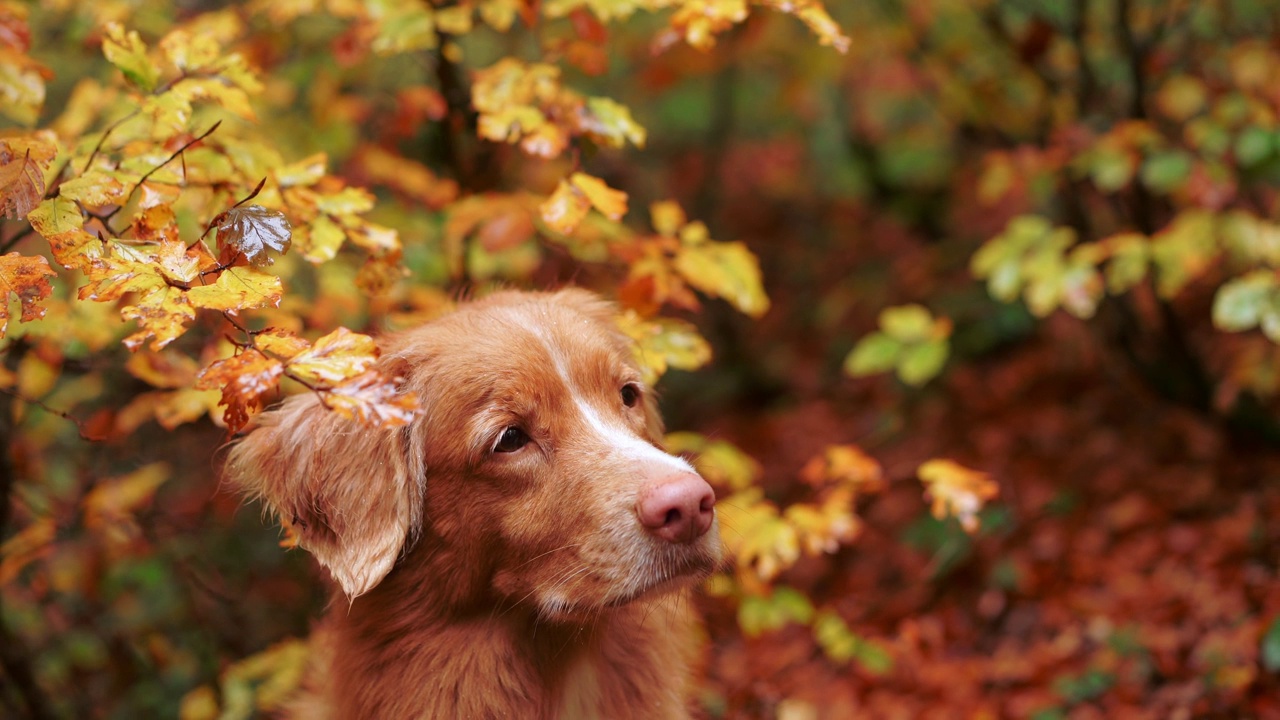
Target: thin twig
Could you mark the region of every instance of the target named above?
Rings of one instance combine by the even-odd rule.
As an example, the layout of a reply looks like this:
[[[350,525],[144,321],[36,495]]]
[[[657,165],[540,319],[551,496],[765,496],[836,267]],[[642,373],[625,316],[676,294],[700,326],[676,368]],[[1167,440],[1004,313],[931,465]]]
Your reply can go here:
[[[106,438],[92,435],[87,432],[83,421],[67,412],[53,408],[39,400],[26,397],[12,390],[0,387],[0,392],[24,403],[33,405],[51,414],[58,416],[71,422],[75,425],[81,439],[90,442],[100,442]]]
[[[136,116],[140,113],[140,109],[136,109],[115,122],[106,129],[88,158],[82,173],[88,172],[94,160],[109,136],[113,132],[121,125]]]
[[[22,240],[34,232],[34,228],[29,225],[24,229],[19,231],[2,245],[0,245],[0,254],[7,253],[10,249],[14,247]]]
[[[222,124],[220,119],[202,134],[186,143],[165,160],[151,169],[139,179],[123,202],[105,217],[109,219],[127,205],[138,190],[152,175],[180,156],[189,148],[202,141],[214,132]]]

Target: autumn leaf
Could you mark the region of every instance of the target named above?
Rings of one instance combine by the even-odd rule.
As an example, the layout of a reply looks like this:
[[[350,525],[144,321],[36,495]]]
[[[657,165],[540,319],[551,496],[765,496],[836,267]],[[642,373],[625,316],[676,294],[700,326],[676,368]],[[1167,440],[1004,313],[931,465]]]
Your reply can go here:
[[[283,213],[257,205],[250,205],[245,207],[233,208],[216,217],[214,223],[217,228],[217,240],[220,247],[232,249],[245,257],[250,264],[258,266],[271,265],[274,261],[267,253],[273,251],[282,254],[289,250],[291,239],[290,223]]]
[[[289,360],[311,347],[310,343],[306,340],[289,331],[277,328],[269,328],[255,335],[255,345],[258,349],[268,353],[281,360]]]
[[[149,93],[155,89],[160,75],[160,69],[147,57],[147,49],[136,31],[131,30],[126,32],[118,22],[107,23],[103,45],[103,52],[107,60],[117,67],[133,85],[144,92]]]
[[[677,253],[674,266],[691,285],[706,294],[723,298],[740,311],[754,318],[762,317],[769,309],[770,303],[763,287],[761,272],[756,258],[745,245],[739,242],[704,242],[695,244],[683,244]]]
[[[591,204],[584,194],[566,180],[561,180],[556,189],[540,206],[541,219],[554,231],[564,234],[571,234],[588,214]]]
[[[287,364],[288,373],[307,382],[326,386],[341,382],[365,372],[377,360],[378,350],[372,337],[340,328],[318,339],[310,348],[303,350],[292,357]]]
[[[329,408],[345,417],[358,420],[366,424],[387,427],[395,427],[409,424],[421,409],[415,396],[411,393],[399,393],[397,380],[387,377],[375,370],[369,370],[323,392],[324,402]]]
[[[275,390],[284,371],[283,363],[251,347],[237,355],[216,361],[202,370],[196,384],[197,389],[222,389],[221,405],[225,405],[224,419],[230,432],[236,432],[247,423],[250,416],[262,408],[266,401],[266,396]]]
[[[33,133],[7,137],[0,136],[0,214],[13,219],[22,219],[42,201],[46,189],[45,174],[57,154],[57,139],[55,134],[48,130],[40,130]]]
[[[830,484],[848,485],[862,491],[874,492],[884,488],[883,471],[879,463],[859,448],[852,445],[832,445],[824,449],[823,453],[810,459],[802,469],[800,475],[801,479],[813,487],[820,487]]]
[[[21,307],[20,321],[26,322],[44,317],[45,308],[39,303],[52,295],[52,288],[47,277],[57,276],[43,256],[25,257],[14,251],[6,255],[0,256],[0,338],[4,337],[8,324],[10,295],[14,296],[20,301]]]
[[[247,309],[278,306],[283,293],[281,278],[251,266],[228,268],[221,273],[213,284],[193,287],[186,293],[191,306],[227,312],[233,315]]]
[[[126,337],[123,342],[131,350],[136,351],[147,339],[153,339],[150,347],[153,351],[160,350],[185,332],[189,323],[195,318],[195,312],[182,288],[167,286],[146,294],[135,304],[121,308],[121,316],[127,320],[137,320],[139,327],[138,331]]]
[[[745,490],[753,485],[761,474],[762,469],[759,463],[740,449],[725,440],[712,440],[700,434],[688,432],[669,433],[666,437],[667,451],[675,455],[692,454],[694,466],[707,481],[719,487],[737,491]]]
[[[52,550],[57,528],[51,517],[43,517],[35,520],[0,544],[0,587],[4,587],[16,578],[23,568],[49,554]]]
[[[113,525],[129,521],[136,510],[150,503],[155,493],[162,484],[171,477],[171,469],[166,463],[156,462],[144,466],[126,475],[101,480],[82,499],[86,526],[93,530],[102,531]]]
[[[998,493],[998,486],[987,474],[966,468],[953,461],[944,459],[934,459],[926,462],[918,468],[917,475],[926,487],[926,497],[931,499],[931,510],[935,518],[956,517],[966,531],[972,533],[978,529],[977,514],[988,500],[993,499]]]
[[[670,367],[685,370],[695,370],[710,361],[712,354],[711,347],[690,323],[671,318],[643,319],[633,311],[629,310],[617,317],[616,322],[625,334],[633,339],[632,353],[645,375],[646,383],[654,384]]]

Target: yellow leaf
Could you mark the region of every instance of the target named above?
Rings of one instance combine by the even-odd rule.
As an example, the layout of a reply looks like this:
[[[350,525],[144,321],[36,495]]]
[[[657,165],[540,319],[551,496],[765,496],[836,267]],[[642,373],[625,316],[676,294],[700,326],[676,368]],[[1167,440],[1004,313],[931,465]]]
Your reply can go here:
[[[180,70],[197,70],[212,64],[219,58],[221,48],[217,39],[209,34],[202,33],[194,35],[184,29],[177,29],[168,33],[158,44],[158,48],[172,64]]]
[[[139,352],[132,355],[125,361],[125,368],[130,374],[154,387],[169,389],[184,387],[193,382],[199,369],[197,362],[186,355],[169,350],[162,352]]]
[[[106,25],[103,43],[103,52],[107,60],[117,67],[131,83],[143,91],[149,93],[154,90],[160,75],[159,69],[147,56],[147,49],[136,31],[125,31],[119,23],[111,22]]]
[[[569,178],[574,187],[582,192],[596,210],[612,220],[620,220],[627,210],[627,194],[611,188],[601,180],[581,172],[575,172]]]
[[[567,181],[562,180],[552,195],[539,206],[542,219],[550,228],[557,232],[568,235],[574,231],[590,211],[591,204],[584,194]]]
[[[288,362],[287,370],[290,374],[313,384],[331,385],[351,378],[368,370],[377,359],[378,349],[371,337],[340,328],[320,338],[309,348],[297,354]]]
[[[327,157],[325,153],[318,153],[274,170],[277,183],[283,188],[298,186],[308,186],[313,185],[326,175]]]
[[[953,461],[944,459],[935,459],[926,462],[918,468],[917,475],[926,487],[926,497],[932,499],[931,510],[935,518],[956,517],[967,532],[974,532],[978,527],[977,514],[988,500],[993,499],[998,493],[998,486],[987,474],[966,468]]]
[[[251,266],[229,268],[223,271],[212,285],[193,287],[186,293],[191,306],[227,312],[235,316],[241,310],[279,305],[283,291],[281,278]]]
[[[255,346],[264,351],[282,360],[289,360],[311,347],[309,342],[293,333],[282,329],[269,329],[255,336]]]
[[[336,256],[346,237],[341,228],[326,215],[317,215],[308,226],[304,226],[299,229],[296,239],[303,257],[308,261],[317,264],[331,260]]]
[[[167,463],[160,462],[147,465],[122,477],[101,480],[85,496],[82,503],[85,513],[85,524],[89,529],[100,530],[109,525],[120,522],[151,501],[156,491],[171,475],[171,469]]]
[[[586,105],[589,112],[583,122],[584,129],[606,145],[621,149],[628,140],[637,147],[643,147],[646,140],[646,130],[634,121],[628,108],[610,99],[602,97],[587,98]]]
[[[682,226],[687,222],[684,211],[675,200],[666,200],[653,203],[650,208],[651,220],[656,231],[663,236],[674,237]]]
[[[252,108],[248,95],[239,87],[227,84],[220,78],[197,77],[199,78],[187,78],[175,83],[168,93],[189,103],[193,101],[208,101],[220,106],[238,116],[247,120],[256,122],[257,118]]]
[[[693,325],[678,319],[666,318],[643,319],[633,311],[629,310],[617,317],[617,325],[636,342],[632,347],[633,354],[645,375],[645,381],[652,385],[671,367],[686,370],[695,370],[710,361],[712,353],[710,346]]]
[[[675,268],[692,286],[708,294],[721,297],[749,316],[759,319],[769,308],[769,300],[763,289],[761,273],[756,257],[740,242],[708,242],[695,245],[683,245],[675,257]]]
[[[186,331],[187,324],[194,319],[195,313],[188,301],[185,293],[179,288],[167,286],[144,295],[135,305],[124,306],[121,310],[122,317],[139,321],[139,330],[122,341],[130,350],[135,351],[149,338],[153,338],[150,348],[154,351],[163,348]]]
[[[711,440],[700,434],[688,432],[669,433],[666,438],[667,451],[677,455],[694,454],[692,462],[699,473],[713,485],[735,491],[741,491],[751,487],[762,472],[759,463],[731,443],[721,440]]]

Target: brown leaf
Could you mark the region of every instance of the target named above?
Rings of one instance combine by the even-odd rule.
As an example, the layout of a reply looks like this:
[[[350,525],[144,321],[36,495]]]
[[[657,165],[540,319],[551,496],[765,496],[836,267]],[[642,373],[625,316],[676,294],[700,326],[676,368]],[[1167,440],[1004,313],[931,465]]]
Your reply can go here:
[[[256,349],[250,348],[238,355],[214,362],[202,371],[196,385],[197,389],[222,389],[221,405],[225,405],[224,419],[230,432],[236,432],[245,425],[251,415],[261,409],[265,403],[267,394],[275,390],[284,369],[283,363],[266,355]]]
[[[53,293],[47,277],[57,275],[50,267],[48,261],[42,256],[26,257],[14,252],[0,257],[0,338],[4,337],[9,317],[8,305],[10,294],[17,296],[21,303],[21,321],[26,322],[43,317],[46,309],[37,303],[47,298]]]
[[[249,263],[259,266],[271,265],[274,261],[266,252],[270,249],[282,254],[289,250],[291,239],[291,228],[288,220],[283,213],[257,205],[234,208],[219,215],[215,222],[217,229],[217,239],[220,246],[233,249],[243,255]]]
[[[46,190],[45,173],[57,153],[56,137],[52,131],[42,130],[29,135],[0,139],[0,214],[15,219],[23,218],[40,203]]]

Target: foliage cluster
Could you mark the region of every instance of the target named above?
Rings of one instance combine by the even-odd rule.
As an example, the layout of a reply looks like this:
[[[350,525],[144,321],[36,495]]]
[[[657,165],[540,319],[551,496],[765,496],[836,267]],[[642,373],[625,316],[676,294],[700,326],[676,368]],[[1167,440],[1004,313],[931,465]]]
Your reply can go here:
[[[377,335],[446,313],[456,297],[502,285],[538,287],[574,281],[612,296],[652,382],[662,379],[674,427],[704,429],[668,437],[715,485],[732,567],[707,585],[712,657],[703,705],[712,716],[945,715],[1040,717],[1273,711],[1280,638],[1277,573],[1262,518],[1280,502],[1265,490],[1228,497],[1222,478],[1274,473],[1233,456],[1222,427],[1274,443],[1280,333],[1280,227],[1275,223],[1280,165],[1278,10],[1262,0],[938,0],[823,4],[815,0],[265,0],[224,8],[0,0],[0,171],[0,392],[0,501],[0,706],[33,715],[247,717],[278,704],[304,659],[306,617],[322,600],[304,558],[279,552],[209,472],[215,447],[283,393],[312,392],[355,423],[410,423],[417,401],[372,370]],[[1154,398],[1158,420],[1135,416],[1135,398]],[[1182,483],[1174,494],[1149,481],[1167,475]]]

